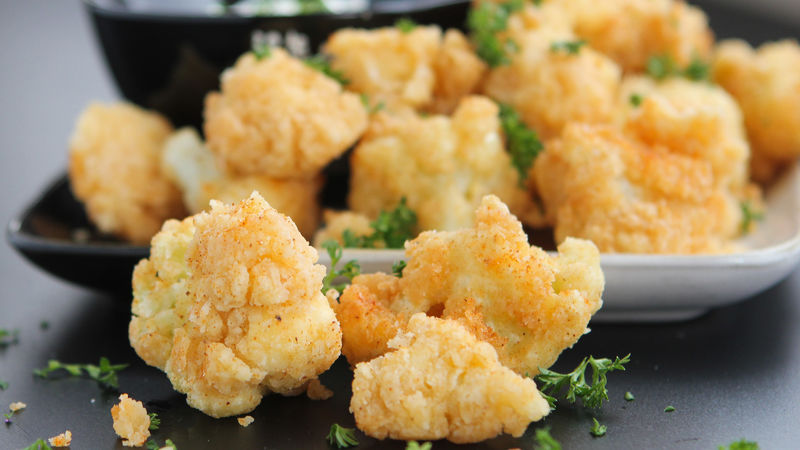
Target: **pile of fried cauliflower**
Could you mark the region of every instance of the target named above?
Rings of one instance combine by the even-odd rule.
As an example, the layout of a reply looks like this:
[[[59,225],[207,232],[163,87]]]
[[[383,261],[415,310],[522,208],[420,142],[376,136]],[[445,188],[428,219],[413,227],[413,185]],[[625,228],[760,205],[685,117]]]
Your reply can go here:
[[[466,33],[427,25],[338,30],[322,45],[322,68],[278,48],[258,48],[241,56],[221,77],[220,91],[207,94],[202,135],[190,128],[174,130],[162,116],[128,104],[92,105],[81,115],[70,143],[70,181],[93,223],[101,231],[138,244],[151,243],[151,255],[134,269],[131,344],[147,363],[161,369],[192,406],[216,418],[250,412],[268,392],[289,395],[324,390],[317,379],[342,353],[354,368],[352,410],[359,428],[371,437],[476,442],[504,432],[517,436],[550,411],[530,377],[553,364],[561,351],[577,341],[600,306],[604,283],[599,253],[715,254],[739,249],[736,239],[752,230],[763,209],[762,191],[800,156],[800,48],[795,40],[767,43],[756,49],[741,41],[716,42],[703,11],[680,0],[474,0]],[[414,216],[413,233],[405,243],[406,267],[399,276],[379,273],[358,275],[341,295],[322,289],[325,271],[313,246],[332,239],[345,246],[367,242],[377,248],[390,245],[373,239],[385,230],[380,218],[400,204]],[[351,164],[347,211],[323,211],[319,202],[326,167],[343,157]],[[530,244],[524,228],[552,230],[559,251],[555,257]]]

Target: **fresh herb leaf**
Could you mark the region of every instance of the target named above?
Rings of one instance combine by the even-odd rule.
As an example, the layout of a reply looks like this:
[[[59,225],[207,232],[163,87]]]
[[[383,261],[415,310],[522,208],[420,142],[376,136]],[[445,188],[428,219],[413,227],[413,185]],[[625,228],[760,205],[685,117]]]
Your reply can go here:
[[[563,52],[569,54],[578,54],[583,46],[588,43],[584,40],[577,40],[575,41],[560,41],[552,42],[550,48],[550,52]]]
[[[90,378],[98,382],[101,386],[114,389],[118,388],[118,381],[117,372],[126,368],[129,364],[120,364],[112,365],[106,357],[100,357],[99,365],[85,364],[65,364],[55,360],[48,361],[48,366],[43,369],[34,369],[33,374],[46,379],[51,372],[59,370],[64,370],[73,376],[80,376],[84,370]]]
[[[385,103],[382,101],[375,105],[371,105],[369,96],[365,93],[361,93],[360,98],[363,105],[369,114],[373,114],[385,108]]]
[[[349,85],[349,80],[345,77],[344,73],[331,67],[329,57],[323,54],[317,54],[312,56],[304,61],[306,65],[335,80],[343,86]]]
[[[710,68],[708,64],[698,58],[693,58],[689,65],[684,69],[682,75],[691,80],[696,81],[706,81],[710,80]]]
[[[549,432],[550,428],[548,427],[536,429],[534,438],[535,440],[535,449],[540,450],[561,450],[562,448],[560,443],[551,436]]]
[[[353,260],[349,261],[339,270],[335,270],[342,256],[342,247],[334,240],[324,241],[322,246],[329,254],[331,261],[331,268],[323,279],[322,293],[324,294],[331,289],[335,289],[341,294],[345,287],[350,283],[343,283],[335,285],[332,284],[334,280],[340,277],[345,277],[351,280],[360,273],[360,266],[357,261]]]
[[[177,447],[172,440],[168,438],[165,442],[165,447],[170,448],[174,450],[177,450]]]
[[[731,443],[726,446],[721,446],[723,445],[718,446],[718,450],[759,450],[759,446],[757,442],[752,441],[748,441],[744,439],[740,439],[742,440],[736,441]]]
[[[642,103],[644,99],[642,95],[635,93],[634,93],[630,95],[629,100],[632,106],[637,107],[639,107]]]
[[[519,176],[519,185],[523,187],[524,181],[528,178],[528,173],[536,158],[544,148],[536,132],[525,125],[518,113],[508,105],[501,104],[500,109],[499,116],[501,124],[506,140],[506,146],[512,160],[512,164],[517,171]]]
[[[355,437],[355,429],[342,427],[337,424],[333,424],[330,429],[329,433],[326,438],[330,445],[335,446],[338,448],[346,448],[359,445],[359,443]]]
[[[593,418],[593,425],[590,430],[590,433],[595,437],[601,437],[605,435],[607,431],[607,427],[606,425],[602,425],[598,422],[596,418]]]
[[[406,17],[402,17],[395,22],[395,27],[399,29],[402,33],[409,33],[415,29],[417,25],[412,19]]]
[[[646,73],[657,80],[663,80],[669,77],[684,77],[693,81],[708,81],[710,78],[710,69],[708,64],[699,58],[693,58],[689,65],[685,68],[680,68],[677,63],[669,54],[651,56],[646,63]]]
[[[325,13],[329,13],[330,11],[322,0],[299,0],[300,14],[310,14]]]
[[[161,446],[154,440],[149,440],[145,443],[148,450],[159,450],[163,448],[168,448],[173,450],[177,450],[177,446],[170,439],[166,439],[165,444]]]
[[[260,60],[271,57],[271,48],[269,44],[263,43],[254,44],[252,51],[254,55],[257,60]]]
[[[753,206],[750,201],[744,201],[740,202],[740,206],[742,215],[742,220],[740,226],[740,230],[742,234],[749,233],[755,222],[764,220],[764,216],[763,212],[756,210]]]
[[[627,401],[634,401],[635,399],[634,395],[629,391],[625,393],[624,398]]]
[[[1,380],[0,381],[0,390],[5,390],[8,388],[9,384],[7,381]]]
[[[0,327],[0,348],[4,348],[10,345],[19,343],[18,334],[19,336],[19,330],[13,330],[11,331]]]
[[[417,217],[415,212],[406,206],[406,199],[402,198],[397,206],[392,211],[381,211],[377,219],[369,223],[373,230],[372,234],[365,236],[357,236],[349,229],[344,231],[342,237],[345,248],[377,248],[380,243],[383,248],[396,249],[403,248],[406,241],[414,237],[414,232],[417,222]]]
[[[50,325],[48,321],[44,321],[44,320],[40,322],[40,329],[42,330],[48,330]]]
[[[664,412],[669,413],[674,412],[675,410],[674,406],[670,405],[666,407],[665,406]]]
[[[152,440],[148,440],[146,443],[146,448],[149,450],[160,450],[160,447],[156,441]]]
[[[421,444],[420,444],[416,441],[408,441],[405,450],[431,450],[432,448],[432,443],[430,442],[425,442]]]
[[[622,358],[617,357],[614,361],[606,358],[596,359],[592,356],[583,359],[576,369],[571,372],[564,374],[545,369],[540,369],[540,374],[535,377],[537,381],[541,383],[541,393],[554,397],[566,387],[567,391],[565,399],[574,404],[579,397],[585,407],[592,408],[599,408],[604,400],[608,400],[608,392],[606,388],[608,373],[617,370],[625,370],[624,364],[630,362],[630,353]],[[592,367],[591,385],[586,382],[586,369]]]
[[[402,278],[403,276],[403,271],[407,265],[406,261],[402,260],[395,262],[392,267],[392,272],[394,276],[398,278]]]
[[[506,29],[509,17],[514,12],[523,8],[524,0],[511,0],[502,3],[488,2],[482,2],[476,7],[471,9],[467,18],[467,26],[477,54],[482,59],[491,67],[495,67],[508,64],[510,60],[507,53],[518,51],[518,47],[515,42],[507,38],[502,40],[496,35]]]
[[[52,450],[52,449],[45,440],[40,438],[41,439],[38,439],[32,444],[27,447],[26,447],[22,450]]]
[[[148,413],[149,418],[150,416],[150,421],[149,430],[153,431],[159,429],[161,421],[159,417],[158,419],[157,413],[153,412],[154,413]]]

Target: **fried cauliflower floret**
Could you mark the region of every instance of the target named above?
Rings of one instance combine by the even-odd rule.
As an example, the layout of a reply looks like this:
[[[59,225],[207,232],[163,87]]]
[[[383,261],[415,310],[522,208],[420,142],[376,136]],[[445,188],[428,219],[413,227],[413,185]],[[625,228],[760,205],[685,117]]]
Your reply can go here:
[[[55,447],[70,447],[72,440],[72,434],[70,430],[66,430],[65,432],[53,437],[49,438],[48,441],[49,445]]]
[[[371,235],[374,231],[370,224],[371,222],[367,216],[350,211],[346,211],[324,210],[323,217],[325,226],[317,231],[313,238],[314,246],[319,248],[326,241],[333,240],[344,246],[343,234],[346,230],[350,230],[354,236],[366,236]]]
[[[626,79],[623,83],[620,100],[625,112],[625,131],[650,147],[663,146],[670,151],[710,162],[714,178],[714,185],[739,192],[748,182],[748,165],[750,153],[741,112],[732,97],[722,89],[709,83],[694,82],[681,78],[672,78],[659,82],[643,76],[634,76]],[[630,98],[634,94],[643,98],[639,106],[631,105]]]
[[[487,70],[486,64],[475,54],[468,40],[460,31],[451,29],[445,32],[438,54],[433,63],[433,69],[435,73],[435,82],[433,90],[433,102],[427,109],[433,113],[444,114],[450,114],[455,110],[462,98],[476,92]]]
[[[252,53],[245,53],[233,67],[225,71],[221,78],[221,93],[211,93],[206,97],[204,128],[208,146],[229,171],[244,175],[263,175],[279,178],[310,178],[354,143],[366,128],[367,113],[358,96],[352,93],[343,91],[339,83],[277,48],[260,60]]]
[[[510,55],[510,64],[493,68],[488,75],[483,89],[485,94],[500,102],[513,107],[521,116],[524,122],[546,139],[558,136],[565,125],[571,122],[608,123],[614,119],[615,107],[621,76],[620,70],[613,61],[585,45],[575,54],[564,51],[555,51],[550,47],[555,43],[578,40],[568,29],[542,24],[537,28],[527,28],[533,24],[511,28],[510,35],[520,49]]]
[[[495,194],[509,204],[515,213],[525,215],[534,208],[525,191],[518,186],[518,177],[503,144],[498,116],[498,106],[484,97],[468,97],[462,101],[452,117],[438,116],[423,117],[409,111],[401,113],[381,112],[376,115],[367,133],[353,153],[351,161],[351,188],[348,199],[349,205],[353,211],[374,219],[383,210],[390,211],[405,197],[408,207],[417,214],[419,230],[450,230],[470,226],[473,221],[473,212],[484,195]]]
[[[245,428],[252,424],[255,420],[252,416],[248,415],[246,416],[237,418],[237,423],[238,421],[239,425]]]
[[[340,354],[341,331],[328,301],[320,292],[326,268],[316,264],[317,252],[305,241],[289,218],[279,213],[255,193],[234,206],[213,202],[210,212],[202,212],[180,223],[165,224],[165,230],[155,237],[151,259],[140,262],[134,274],[134,315],[130,328],[131,345],[147,363],[164,369],[176,390],[187,394],[188,404],[214,417],[243,414],[255,408],[268,391],[289,395],[301,393],[308,383],[330,366]],[[188,230],[174,238],[170,235],[179,224]],[[160,273],[166,263],[179,277]]]
[[[534,164],[537,186],[549,218],[555,225],[555,242],[562,242],[569,236],[591,239],[602,252],[642,253],[712,253],[726,250],[728,240],[737,233],[741,217],[737,202],[721,188],[714,188],[712,166],[706,161],[671,152],[663,148],[651,148],[625,136],[613,127],[576,124],[567,127],[561,139],[550,143]]]
[[[494,346],[503,364],[519,373],[537,374],[540,367],[549,367],[564,348],[571,346],[584,334],[590,317],[600,308],[604,282],[597,250],[590,242],[569,239],[559,247],[559,256],[553,258],[537,247],[530,246],[520,223],[497,197],[486,196],[477,211],[474,228],[450,232],[426,232],[406,244],[407,265],[401,278],[383,274],[360,275],[345,291],[335,308],[343,330],[343,352],[352,365],[385,353],[389,339],[397,332],[403,330],[412,314],[421,312],[458,320],[477,336]]]
[[[388,343],[394,351],[369,362],[358,364],[355,369],[350,410],[354,414],[357,427],[368,435],[378,439],[432,440],[445,438],[456,443],[478,442],[505,433],[518,437],[522,435],[530,422],[539,420],[550,412],[548,404],[541,396],[532,379],[520,376],[502,365],[492,345],[479,341],[468,331],[456,322],[418,314],[410,318],[407,331],[400,333]]]
[[[162,172],[160,165],[160,157],[163,144],[172,130],[168,121],[156,113],[143,110],[131,104],[123,103],[108,105],[95,103],[87,107],[79,118],[69,144],[69,177],[74,195],[84,203],[90,220],[103,232],[113,234],[137,244],[147,243],[166,219],[185,216],[179,191]]]
[[[760,182],[768,182],[781,167],[800,156],[800,48],[795,40],[787,40],[765,44],[755,50],[742,40],[723,41],[716,50],[712,68],[714,80],[734,96],[742,109],[753,153],[752,164],[753,178]]]
[[[657,55],[668,55],[681,67],[688,65],[693,58],[708,59],[711,53],[714,37],[709,27],[706,15],[698,8],[679,0],[605,0],[600,2],[593,0],[552,0],[557,4],[563,7],[571,18],[575,32],[579,37],[588,41],[589,45],[617,62],[626,73],[639,72],[644,71],[649,57]]]
[[[139,447],[145,444],[150,435],[150,418],[146,410],[141,402],[130,398],[127,394],[123,393],[119,398],[120,402],[112,407],[111,412],[114,430],[119,437],[123,439],[122,446],[131,447]]]
[[[322,176],[318,175],[309,179],[279,179],[261,175],[235,175],[229,174],[219,167],[212,154],[192,128],[184,128],[174,133],[165,143],[162,161],[165,172],[182,191],[185,204],[190,213],[195,214],[208,208],[210,200],[214,199],[226,203],[233,203],[247,198],[255,189],[278,211],[291,217],[304,236],[311,237],[319,224],[320,210],[317,195],[323,184]]]

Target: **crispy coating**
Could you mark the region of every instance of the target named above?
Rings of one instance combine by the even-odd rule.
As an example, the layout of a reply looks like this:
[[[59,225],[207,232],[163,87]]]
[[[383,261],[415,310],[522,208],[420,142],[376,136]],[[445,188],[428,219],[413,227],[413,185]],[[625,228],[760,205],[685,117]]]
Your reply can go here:
[[[433,63],[433,69],[435,73],[435,82],[433,90],[433,101],[427,109],[431,112],[439,114],[452,114],[458,105],[461,99],[476,92],[487,71],[487,66],[474,52],[468,40],[460,31],[452,29],[445,32],[438,54]]]
[[[351,160],[351,188],[348,199],[351,210],[371,218],[377,217],[381,210],[391,210],[405,197],[409,208],[417,213],[419,230],[450,230],[470,226],[473,221],[473,212],[484,195],[495,194],[509,204],[515,213],[524,216],[536,210],[525,191],[518,186],[518,177],[503,144],[496,103],[482,97],[466,97],[461,103],[452,117],[436,116],[423,117],[409,111],[400,113],[382,112],[376,114],[367,133],[353,153]]]
[[[592,240],[602,252],[645,253],[711,253],[727,250],[727,240],[737,233],[741,217],[737,201],[724,190],[714,187],[711,164],[706,161],[671,152],[661,147],[649,147],[625,136],[615,127],[575,124],[567,127],[561,139],[550,143],[536,161],[535,167],[537,186],[549,217],[555,224],[555,242],[561,242],[571,236]]]
[[[350,230],[355,236],[366,236],[371,235],[374,231],[370,224],[370,219],[365,215],[349,211],[324,210],[323,215],[325,226],[317,231],[314,236],[313,242],[315,247],[319,248],[325,242],[329,240],[334,240],[340,245],[344,246],[343,234],[346,230]],[[382,245],[382,242],[378,242],[377,245]]]
[[[753,152],[751,168],[753,177],[757,182],[769,182],[781,167],[800,156],[800,48],[797,41],[789,40],[767,43],[755,50],[743,41],[731,40],[722,42],[716,49],[712,68],[714,80],[734,96],[742,109]]]
[[[163,144],[172,130],[168,121],[156,113],[143,110],[131,104],[121,103],[106,105],[94,103],[86,108],[79,118],[75,129],[70,140],[69,176],[74,195],[85,204],[89,218],[101,231],[117,235],[136,244],[147,243],[159,229],[164,220],[185,215],[179,191],[162,172],[160,165],[160,157]]]
[[[317,252],[305,241],[289,218],[279,213],[255,193],[234,206],[213,202],[210,212],[202,212],[180,223],[166,224],[163,233],[155,237],[151,260],[143,260],[134,272],[134,315],[130,328],[131,345],[147,363],[164,369],[175,389],[186,394],[190,405],[214,417],[243,414],[255,408],[264,394],[270,391],[286,395],[298,394],[319,374],[328,369],[340,354],[341,331],[328,301],[320,292],[326,268],[316,264]],[[162,279],[163,260],[175,266],[171,268],[182,276]],[[173,237],[179,224],[188,230]],[[170,319],[159,322],[161,315]]]
[[[284,50],[274,48],[270,55],[259,60],[251,53],[244,54],[233,67],[225,71],[221,78],[221,93],[210,93],[206,98],[204,128],[209,147],[229,171],[246,175],[265,175],[277,178],[310,178],[354,143],[363,132],[367,124],[367,113],[358,96],[352,93],[343,91],[339,83],[290,56]]]
[[[70,430],[66,430],[65,432],[53,437],[49,438],[48,441],[49,445],[55,447],[70,447],[72,440],[72,434]]]
[[[550,0],[563,7],[570,17],[576,34],[594,48],[617,62],[626,73],[643,72],[650,57],[656,55],[669,55],[682,67],[688,65],[693,58],[709,59],[714,39],[705,14],[701,9],[678,0]]]
[[[558,136],[565,125],[571,122],[606,123],[613,121],[621,74],[619,67],[607,57],[587,46],[582,47],[576,54],[552,50],[551,44],[578,40],[572,32],[557,21],[547,22],[550,15],[545,8],[527,8],[522,13],[514,15],[510,21],[508,33],[520,49],[510,55],[510,64],[493,68],[489,73],[483,89],[485,94],[502,103],[508,104],[520,114],[524,122],[546,139]]]
[[[585,331],[589,318],[600,308],[604,282],[597,250],[590,242],[570,238],[559,247],[559,256],[553,258],[537,247],[530,246],[520,223],[497,197],[486,196],[477,211],[474,228],[450,232],[426,232],[406,244],[407,265],[401,278],[383,274],[362,275],[355,278],[335,307],[343,330],[343,352],[351,364],[368,360],[385,352],[388,340],[405,326],[412,314],[419,312],[458,320],[480,338],[494,345],[503,364],[519,373],[537,374],[540,367],[549,367],[564,348],[573,345]]]
[[[306,179],[279,179],[261,175],[241,175],[229,174],[219,167],[211,153],[194,130],[190,128],[184,128],[175,132],[165,143],[162,161],[164,171],[182,191],[185,204],[190,213],[194,214],[207,209],[212,199],[227,203],[233,203],[247,198],[254,190],[259,192],[275,209],[291,218],[304,236],[311,237],[319,225],[320,208],[317,196],[324,182],[321,175]]]
[[[239,425],[245,428],[247,427],[254,422],[255,419],[252,416],[248,415],[246,416],[237,418],[237,423],[238,421]]]
[[[491,345],[477,340],[471,333],[454,321],[435,318],[419,313],[410,318],[407,331],[400,333],[390,341],[389,346],[396,350],[369,362],[358,364],[355,369],[350,410],[354,414],[357,427],[368,435],[379,439],[432,440],[445,438],[456,443],[471,443],[491,438],[505,432],[517,437],[522,435],[530,422],[537,421],[549,413],[549,407],[538,391],[532,379],[520,376],[502,365]]]
[[[746,136],[741,112],[732,97],[722,89],[709,83],[694,82],[681,78],[673,78],[660,82],[655,82],[650,77],[632,76],[624,79],[620,100],[624,111],[625,131],[650,147],[663,146],[672,152],[708,161],[711,165],[715,186],[740,191],[748,183],[748,168],[750,149]],[[631,105],[630,96],[635,94],[641,96],[643,102],[638,106]]]
[[[333,391],[328,388],[321,383],[318,378],[310,381],[308,385],[306,393],[308,398],[312,400],[326,400],[330,398],[334,395]]]
[[[150,435],[149,427],[150,425],[150,418],[146,410],[141,402],[130,398],[127,394],[123,393],[119,397],[120,402],[112,407],[111,412],[113,420],[113,427],[116,434],[123,439],[122,444],[127,447],[139,447],[145,444]]]

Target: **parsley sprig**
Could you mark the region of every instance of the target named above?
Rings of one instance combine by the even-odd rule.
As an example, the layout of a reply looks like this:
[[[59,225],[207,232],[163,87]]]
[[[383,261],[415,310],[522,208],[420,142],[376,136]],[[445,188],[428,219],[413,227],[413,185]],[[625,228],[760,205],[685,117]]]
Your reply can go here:
[[[347,229],[343,232],[342,238],[346,248],[377,248],[381,243],[384,248],[396,249],[403,248],[406,241],[413,238],[417,220],[416,213],[406,206],[406,199],[402,198],[399,204],[392,211],[381,211],[377,219],[371,222],[370,226],[373,230],[372,234],[365,236],[356,236],[351,230]]]
[[[154,440],[148,440],[146,443],[146,448],[149,450],[159,450],[163,448],[168,448],[173,450],[177,450],[177,446],[173,442],[171,439],[166,439],[166,440],[163,446],[161,446]]]
[[[400,261],[395,262],[392,267],[392,272],[394,276],[398,278],[402,278],[403,276],[403,272],[407,265],[406,261],[402,260],[398,260]]]
[[[159,417],[158,419],[157,413],[153,412],[154,413],[148,413],[149,418],[150,416],[150,421],[149,430],[154,431],[159,429],[161,421]]]
[[[555,408],[556,401],[555,397],[566,387],[567,391],[565,399],[574,404],[579,397],[585,407],[592,408],[599,408],[604,400],[608,400],[608,392],[606,386],[608,373],[617,370],[625,370],[624,365],[630,361],[630,353],[622,358],[616,357],[614,361],[607,358],[596,359],[592,356],[583,359],[576,369],[571,372],[564,374],[546,369],[540,369],[540,374],[535,377],[537,381],[541,383],[541,392],[552,408]],[[591,384],[586,382],[586,371],[590,366],[592,369]]]
[[[754,208],[751,202],[747,201],[740,202],[740,206],[742,214],[742,218],[740,226],[740,230],[743,235],[750,232],[755,222],[764,220],[764,216],[763,212],[758,210]]]
[[[718,450],[759,450],[759,446],[757,442],[752,441],[748,441],[742,438],[741,440],[733,442],[726,446],[721,446],[723,445],[718,446]]]
[[[431,450],[433,445],[431,442],[425,442],[421,444],[416,441],[411,440],[413,441],[408,441],[405,450]]]
[[[500,108],[499,116],[502,128],[505,135],[507,149],[512,159],[512,164],[517,171],[519,176],[519,185],[523,186],[529,171],[535,160],[544,147],[536,132],[525,125],[518,113],[511,107],[501,103]]]
[[[607,431],[607,426],[605,425],[601,425],[596,418],[592,418],[593,422],[593,424],[590,430],[590,433],[595,437],[601,437],[605,435]]]
[[[87,364],[65,364],[56,360],[49,360],[47,368],[41,369],[34,369],[33,374],[46,379],[51,372],[60,370],[64,370],[73,376],[81,376],[84,371],[92,379],[98,382],[101,386],[114,389],[118,388],[118,381],[117,372],[126,368],[129,364],[120,364],[112,365],[106,357],[100,357],[99,365]]]
[[[13,344],[17,344],[19,341],[19,330],[13,329],[15,330],[9,330],[4,328],[0,328],[0,349],[7,347]]]
[[[684,77],[693,81],[706,81],[710,80],[710,69],[707,63],[698,58],[693,58],[689,65],[682,69],[677,63],[669,54],[651,56],[646,63],[646,73],[657,80],[663,80],[670,77]]]
[[[488,2],[482,2],[476,7],[470,10],[467,20],[467,26],[477,54],[482,59],[491,67],[495,67],[508,64],[510,61],[508,53],[518,51],[518,45],[508,37],[502,41],[498,34],[506,29],[510,15],[514,12],[522,9],[525,0],[510,0],[502,3]]]
[[[0,390],[5,390],[8,388],[9,384],[7,381],[0,379]]]
[[[48,443],[43,439],[39,438],[33,443],[27,447],[26,447],[22,450],[52,450],[52,449]]]
[[[330,445],[335,446],[338,448],[345,448],[360,445],[355,436],[355,429],[351,428],[346,428],[334,423],[331,427],[329,432],[326,438]]]
[[[417,25],[415,21],[407,17],[402,17],[395,22],[395,27],[399,29],[401,32],[406,34],[409,33],[415,29]]]
[[[271,57],[271,48],[269,44],[264,43],[261,43],[253,45],[252,50],[256,60],[260,60]]]
[[[322,247],[326,250],[330,257],[331,261],[330,269],[323,279],[322,293],[324,294],[331,289],[335,289],[341,294],[348,283],[333,284],[333,281],[340,277],[346,277],[351,281],[356,276],[360,274],[360,266],[357,261],[353,260],[347,262],[342,268],[337,270],[336,267],[341,259],[343,250],[341,246],[334,240],[324,241]]]
[[[551,436],[549,432],[550,428],[548,427],[536,429],[534,438],[535,442],[535,448],[538,450],[561,450],[562,448],[560,443]]]
[[[552,42],[550,47],[550,51],[555,53],[562,52],[573,55],[578,54],[583,46],[588,43],[584,40],[577,40],[573,41],[560,41]]]
[[[342,71],[333,69],[330,64],[330,58],[323,54],[317,54],[310,57],[304,61],[306,65],[335,80],[343,86],[345,86],[350,83]]]

